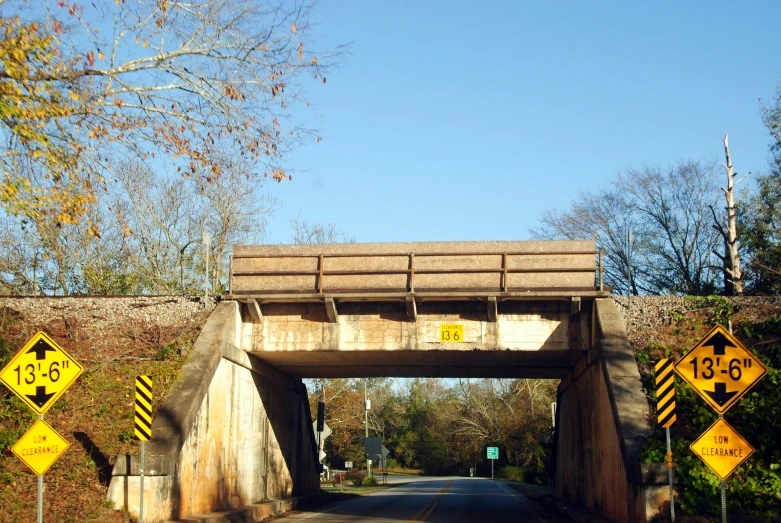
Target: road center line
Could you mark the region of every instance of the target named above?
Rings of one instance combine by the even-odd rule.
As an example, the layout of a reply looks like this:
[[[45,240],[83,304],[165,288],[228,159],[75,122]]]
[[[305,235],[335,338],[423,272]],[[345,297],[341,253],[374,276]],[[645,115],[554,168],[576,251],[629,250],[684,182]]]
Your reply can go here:
[[[434,499],[423,507],[408,523],[425,523],[426,520],[437,507],[442,496],[444,496],[450,488],[453,480],[449,480],[445,486],[435,495]]]

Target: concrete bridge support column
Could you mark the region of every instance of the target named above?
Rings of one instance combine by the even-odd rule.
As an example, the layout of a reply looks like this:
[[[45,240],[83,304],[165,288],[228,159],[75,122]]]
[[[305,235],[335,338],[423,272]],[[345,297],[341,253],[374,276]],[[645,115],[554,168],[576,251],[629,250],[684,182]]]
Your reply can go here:
[[[596,304],[595,326],[592,347],[562,381],[558,391],[554,495],[568,505],[581,507],[615,522],[646,522],[659,511],[660,504],[667,496],[662,495],[664,481],[658,466],[639,463],[640,454],[651,432],[648,401],[642,391],[642,384],[632,348],[627,338],[622,320],[612,299],[597,299]]]
[[[316,448],[306,390],[300,379],[288,376],[237,348],[241,332],[241,319],[237,302],[224,302],[217,307],[208,320],[183,371],[184,377],[157,412],[153,424],[153,438],[147,445],[145,489],[145,522],[161,522],[193,515],[233,509],[271,500],[279,500],[319,490],[315,453]],[[139,455],[126,455],[117,458],[107,498],[118,507],[127,507],[131,513],[138,513],[139,487]],[[259,505],[255,510],[258,520],[265,516]]]

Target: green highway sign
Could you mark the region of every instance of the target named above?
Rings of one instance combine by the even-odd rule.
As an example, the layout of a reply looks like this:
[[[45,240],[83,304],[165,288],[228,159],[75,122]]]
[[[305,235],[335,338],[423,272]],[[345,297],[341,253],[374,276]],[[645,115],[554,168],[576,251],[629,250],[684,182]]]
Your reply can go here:
[[[487,459],[498,459],[499,457],[499,451],[498,447],[487,447]]]

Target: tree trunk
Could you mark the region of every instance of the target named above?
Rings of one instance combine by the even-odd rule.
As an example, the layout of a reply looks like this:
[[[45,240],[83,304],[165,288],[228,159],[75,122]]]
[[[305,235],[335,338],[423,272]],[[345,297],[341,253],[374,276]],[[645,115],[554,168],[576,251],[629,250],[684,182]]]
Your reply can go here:
[[[728,179],[728,185],[726,189],[722,187],[727,204],[726,211],[726,228],[720,225],[716,227],[724,239],[725,252],[723,257],[724,295],[743,295],[743,277],[740,266],[737,236],[737,230],[736,207],[734,197],[734,189],[737,183],[742,180],[745,176],[736,182],[728,144],[728,134],[723,139],[725,149],[726,163],[721,163],[727,171]]]

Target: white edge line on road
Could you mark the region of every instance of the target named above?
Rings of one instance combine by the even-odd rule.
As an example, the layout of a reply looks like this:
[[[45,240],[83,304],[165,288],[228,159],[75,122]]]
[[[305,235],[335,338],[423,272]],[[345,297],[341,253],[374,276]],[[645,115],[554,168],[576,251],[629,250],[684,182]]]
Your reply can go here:
[[[526,498],[522,493],[518,492],[513,489],[509,488],[506,484],[502,484],[504,488],[499,489],[504,490],[509,493],[512,497],[527,509],[536,519],[538,523],[546,523],[546,521],[540,517],[535,506],[530,506],[531,501]]]
[[[312,517],[321,515],[329,512],[338,508],[341,508],[348,505],[359,501],[364,498],[372,496],[385,490],[378,490],[367,495],[363,495],[357,498],[352,500],[348,500],[341,503],[338,503],[329,509],[316,512],[305,517],[300,518],[299,521],[308,519]]]

